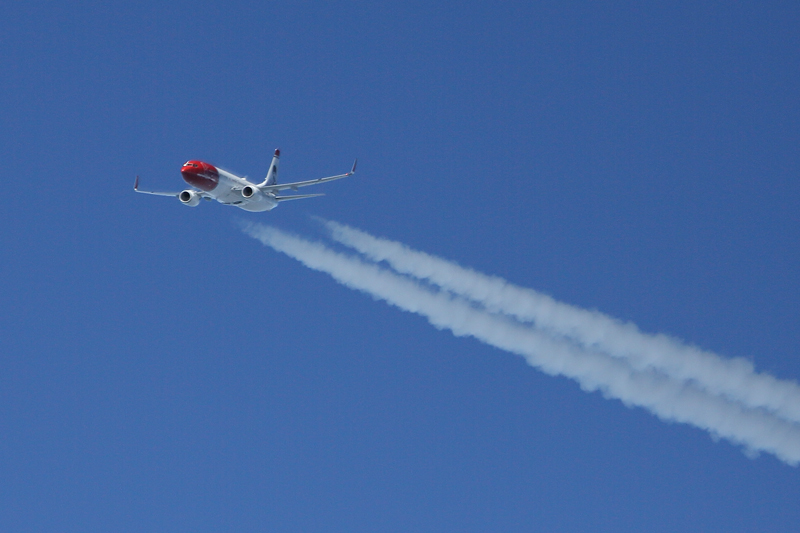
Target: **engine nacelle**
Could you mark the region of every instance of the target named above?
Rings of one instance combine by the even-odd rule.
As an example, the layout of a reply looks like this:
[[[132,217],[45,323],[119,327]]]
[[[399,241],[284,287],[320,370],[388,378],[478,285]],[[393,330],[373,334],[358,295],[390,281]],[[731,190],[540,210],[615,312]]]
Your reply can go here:
[[[273,209],[278,203],[273,194],[266,193],[256,185],[249,184],[244,186],[241,190],[242,201],[236,203],[237,206],[244,210],[254,212],[265,211]]]
[[[248,185],[249,186],[245,186],[242,190],[242,196],[246,199],[251,199],[261,191],[255,187]]]
[[[196,207],[201,202],[202,196],[195,191],[186,189],[179,194],[179,200],[185,205],[192,207]]]

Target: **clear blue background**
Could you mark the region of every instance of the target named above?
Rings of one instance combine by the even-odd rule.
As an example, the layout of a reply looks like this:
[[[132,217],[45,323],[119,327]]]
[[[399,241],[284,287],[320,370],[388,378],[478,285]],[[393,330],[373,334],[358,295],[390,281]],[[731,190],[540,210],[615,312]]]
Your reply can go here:
[[[515,356],[433,329],[423,320],[349,290],[256,243],[237,229],[236,220],[262,221],[309,236],[319,231],[309,214],[335,219],[548,293],[563,301],[601,311],[729,356],[742,356],[781,378],[800,379],[800,246],[800,4],[793,2],[555,2],[417,3],[232,2],[10,2],[0,17],[0,144],[4,178],[0,252],[0,530],[13,531],[791,531],[800,525],[800,472],[768,455],[749,460],[739,449],[688,426],[663,423],[647,413],[582,391],[573,381],[543,376]],[[270,213],[251,214],[209,203],[190,210],[173,200],[133,194],[136,173],[150,189],[181,190],[180,164],[198,158],[261,180],[276,146],[282,149],[281,180],[309,179],[346,171],[355,156],[361,159],[356,177],[320,187],[326,198],[289,203]]]

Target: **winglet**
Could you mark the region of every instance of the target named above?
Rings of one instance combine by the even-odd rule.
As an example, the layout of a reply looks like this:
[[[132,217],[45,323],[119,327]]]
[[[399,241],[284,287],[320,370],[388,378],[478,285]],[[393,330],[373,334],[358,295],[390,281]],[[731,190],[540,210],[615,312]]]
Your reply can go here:
[[[137,175],[135,179],[134,188],[135,191],[138,191],[139,176]]]
[[[347,175],[351,175],[355,173],[357,164],[357,159],[355,159],[353,166],[351,170]]]

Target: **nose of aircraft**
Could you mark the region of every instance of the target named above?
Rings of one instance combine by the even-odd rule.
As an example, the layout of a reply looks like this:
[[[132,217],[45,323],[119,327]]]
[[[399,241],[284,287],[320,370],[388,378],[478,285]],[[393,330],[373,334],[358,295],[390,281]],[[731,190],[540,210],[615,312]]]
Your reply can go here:
[[[218,180],[218,170],[212,165],[198,161],[189,161],[182,166],[181,171],[182,177],[187,183],[204,191],[211,191],[217,186]]]
[[[181,169],[181,173],[184,179],[197,177],[200,174],[201,170],[196,163],[193,167],[191,163],[186,162]]]

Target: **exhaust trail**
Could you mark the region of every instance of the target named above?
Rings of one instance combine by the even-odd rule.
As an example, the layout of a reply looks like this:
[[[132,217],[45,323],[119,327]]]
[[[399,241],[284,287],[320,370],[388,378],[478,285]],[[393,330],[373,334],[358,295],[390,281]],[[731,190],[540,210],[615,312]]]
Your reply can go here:
[[[565,376],[576,380],[584,391],[601,391],[606,397],[620,399],[625,405],[643,407],[663,420],[686,423],[705,430],[713,435],[743,446],[750,452],[768,452],[791,465],[800,464],[800,426],[772,415],[760,409],[751,409],[720,396],[711,395],[692,384],[672,379],[651,369],[637,370],[622,359],[576,345],[563,338],[553,338],[541,331],[503,316],[474,307],[469,301],[446,292],[423,286],[418,282],[377,265],[332,250],[325,245],[294,236],[272,227],[249,223],[242,228],[245,232],[264,244],[297,260],[309,268],[329,274],[338,282],[350,288],[361,291],[401,309],[421,315],[437,328],[450,330],[455,336],[469,336],[495,347],[524,357],[529,364],[550,375]]]
[[[411,249],[402,243],[375,237],[367,233],[336,222],[322,220],[334,240],[355,250],[374,262],[385,261],[394,271],[420,279],[479,304],[491,312],[505,314],[559,336],[569,338],[584,347],[601,351],[626,361],[636,370],[654,369],[676,379],[689,382],[709,392],[741,403],[744,407],[765,409],[788,421],[800,422],[800,387],[796,382],[778,379],[765,373],[757,373],[750,362],[741,358],[730,359],[686,344],[669,336],[643,333],[633,323],[624,323],[600,312],[587,310],[563,303],[537,291],[512,284],[501,278],[483,274],[431,255]]]

